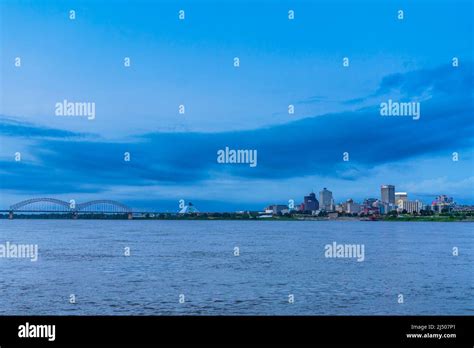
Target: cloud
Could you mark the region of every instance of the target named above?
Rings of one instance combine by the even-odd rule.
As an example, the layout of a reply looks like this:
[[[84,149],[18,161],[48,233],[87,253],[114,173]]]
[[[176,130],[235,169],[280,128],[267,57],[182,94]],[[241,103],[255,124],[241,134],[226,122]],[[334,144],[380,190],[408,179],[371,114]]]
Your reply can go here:
[[[50,128],[42,126],[35,125],[30,123],[25,123],[15,119],[0,115],[0,134],[3,136],[9,136],[31,138],[57,138],[62,139],[70,137],[84,137],[88,135],[84,133],[79,133],[57,129]]]
[[[415,96],[429,93],[430,97],[422,102],[420,120],[416,121],[406,117],[380,117],[378,103],[355,111],[334,113],[254,130],[214,133],[164,133],[150,132],[134,139],[110,141],[105,141],[94,136],[24,124],[4,118],[0,118],[0,128],[2,135],[11,138],[28,138],[34,142],[29,151],[35,153],[40,163],[25,161],[16,164],[6,160],[0,163],[2,167],[2,185],[4,189],[28,192],[47,192],[51,194],[66,192],[100,192],[114,186],[189,185],[211,180],[220,175],[251,180],[282,180],[310,175],[325,176],[353,181],[365,175],[375,166],[423,156],[432,156],[446,150],[447,146],[458,149],[472,148],[473,81],[471,69],[458,70],[442,67],[434,69],[391,75],[383,79],[378,89],[371,97],[378,96],[396,91],[406,96]],[[258,153],[258,166],[252,169],[247,165],[219,165],[216,160],[217,151],[227,146],[233,149],[256,149]],[[344,152],[350,152],[350,162],[343,162],[342,157]],[[131,162],[123,161],[124,152],[131,152]]]
[[[304,104],[312,104],[329,102],[333,102],[334,101],[329,101],[327,97],[323,96],[313,96],[299,101],[296,103],[301,105]]]
[[[474,175],[458,181],[453,181],[448,177],[444,176],[442,177],[435,177],[433,178],[415,182],[412,181],[406,184],[405,185],[406,189],[410,191],[415,195],[422,197],[427,197],[432,199],[441,193],[437,190],[440,188],[450,195],[461,196],[466,195],[465,189],[474,187]]]
[[[472,62],[466,62],[462,67],[454,68],[450,65],[445,65],[430,69],[423,69],[402,73],[391,74],[383,78],[377,90],[372,94],[365,96],[348,100],[342,103],[346,105],[353,105],[385,97],[396,96],[402,98],[418,99],[422,98],[428,94],[433,98],[448,98],[452,100],[469,98],[472,107],[474,79],[473,66]]]
[[[403,95],[407,97],[419,96],[429,90],[433,97],[444,95],[455,97],[456,95],[467,96],[472,96],[473,92],[474,81],[473,68],[471,63],[467,63],[461,68],[454,68],[450,65],[446,65],[431,69],[424,69],[410,72],[403,74],[394,74],[384,77],[379,88],[375,94],[376,96],[385,95],[394,91],[398,91]]]

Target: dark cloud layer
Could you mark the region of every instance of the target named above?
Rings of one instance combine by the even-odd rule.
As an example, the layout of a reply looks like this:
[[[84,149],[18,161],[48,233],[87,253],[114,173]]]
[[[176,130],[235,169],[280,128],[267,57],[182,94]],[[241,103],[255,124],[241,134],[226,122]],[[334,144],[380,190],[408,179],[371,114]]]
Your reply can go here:
[[[35,142],[30,150],[41,163],[26,161],[19,163],[5,161],[1,163],[1,182],[4,189],[32,192],[62,193],[67,192],[96,192],[110,185],[132,185],[141,186],[153,184],[194,184],[205,179],[211,179],[220,173],[226,173],[244,178],[268,178],[279,179],[309,175],[327,175],[349,180],[356,179],[374,166],[420,156],[428,157],[447,150],[471,147],[474,124],[472,120],[474,81],[471,66],[455,69],[449,66],[392,75],[383,78],[378,90],[365,99],[373,101],[373,106],[362,108],[353,112],[344,112],[309,118],[281,125],[247,131],[212,133],[145,133],[135,141],[119,142],[108,142],[84,138],[82,134],[18,123],[4,118],[0,120],[0,130],[5,137],[27,137]],[[421,102],[421,118],[416,121],[409,117],[380,117],[379,103],[393,95],[402,95],[405,101],[422,96],[426,99]],[[216,160],[218,150],[227,146],[234,149],[258,149],[258,166],[252,169],[247,165],[219,165]],[[127,151],[131,153],[132,162],[124,162],[122,154]],[[350,155],[351,162],[342,162],[342,153],[347,151]]]

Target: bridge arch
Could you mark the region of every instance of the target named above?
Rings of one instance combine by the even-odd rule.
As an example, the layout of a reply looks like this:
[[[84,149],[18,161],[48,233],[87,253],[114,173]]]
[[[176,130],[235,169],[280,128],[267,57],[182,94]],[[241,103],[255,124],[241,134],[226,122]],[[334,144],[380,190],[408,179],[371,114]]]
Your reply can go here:
[[[126,205],[117,201],[111,200],[95,200],[79,204],[76,207],[79,212],[96,211],[119,212],[128,213],[132,213],[132,209]]]
[[[53,207],[57,209],[58,207],[64,211],[71,211],[70,204],[67,202],[53,198],[34,198],[19,202],[10,206],[10,211],[19,211],[27,206],[29,208],[24,210],[34,211],[36,210],[40,211],[45,209],[43,208],[37,208],[36,205],[39,204],[49,204]]]

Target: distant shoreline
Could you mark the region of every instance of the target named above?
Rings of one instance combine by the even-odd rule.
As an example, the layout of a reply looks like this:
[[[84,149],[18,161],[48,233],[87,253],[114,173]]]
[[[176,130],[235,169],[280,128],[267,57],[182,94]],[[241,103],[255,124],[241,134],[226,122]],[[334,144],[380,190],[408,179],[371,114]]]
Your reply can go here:
[[[118,220],[141,221],[352,221],[373,222],[386,221],[391,222],[395,221],[402,222],[474,222],[474,216],[468,215],[443,215],[421,216],[390,216],[366,217],[338,216],[340,217],[314,216],[281,216],[263,217],[225,213],[221,215],[228,214],[230,216],[209,216],[209,214],[184,215],[167,213],[162,213],[151,216],[133,216],[132,220],[123,214],[110,215],[104,214],[90,214],[79,215],[75,218],[70,214],[15,214],[14,220]],[[0,214],[0,220],[9,220],[8,214]]]

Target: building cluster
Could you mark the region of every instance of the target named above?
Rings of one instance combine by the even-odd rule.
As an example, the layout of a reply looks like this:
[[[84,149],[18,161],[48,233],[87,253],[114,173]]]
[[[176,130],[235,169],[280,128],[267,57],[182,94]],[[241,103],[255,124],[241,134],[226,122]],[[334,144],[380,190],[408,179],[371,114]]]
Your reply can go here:
[[[310,193],[308,196],[304,196],[303,202],[299,205],[298,210],[304,212],[327,211],[334,211],[334,200],[332,194],[333,193],[325,188],[319,192],[319,202],[314,192]]]
[[[440,213],[456,210],[458,206],[455,205],[453,198],[445,195],[438,196],[430,205],[426,205],[422,202],[418,200],[409,200],[407,192],[395,192],[395,185],[382,185],[380,191],[380,198],[367,198],[362,202],[355,202],[352,198],[338,204],[335,204],[332,192],[325,188],[319,192],[319,201],[314,191],[304,197],[302,203],[298,205],[281,205],[277,204],[268,206],[265,210],[265,214],[286,214],[292,212],[315,215],[319,215],[327,213],[333,213],[353,215],[363,215],[367,216],[374,215],[382,215],[394,212],[399,213],[419,213],[423,211]]]
[[[445,195],[439,195],[441,196],[437,196],[435,200],[431,203],[431,207],[432,207],[434,211],[441,212],[446,210],[451,211],[454,207],[455,209],[455,204],[452,197],[449,197]]]
[[[319,192],[319,202],[315,193],[311,192],[308,196],[304,196],[303,202],[298,206],[297,205],[296,210],[301,212],[308,213],[317,214],[322,211],[331,212],[335,211],[335,205],[332,193],[331,191],[327,190],[327,188],[323,188],[323,190]]]

